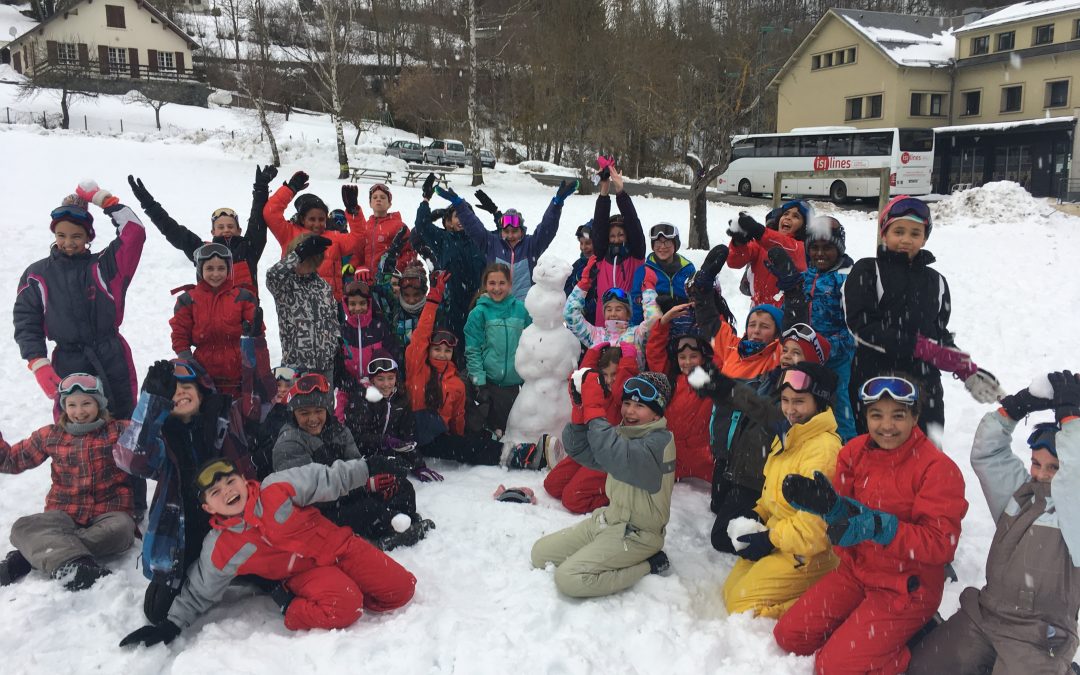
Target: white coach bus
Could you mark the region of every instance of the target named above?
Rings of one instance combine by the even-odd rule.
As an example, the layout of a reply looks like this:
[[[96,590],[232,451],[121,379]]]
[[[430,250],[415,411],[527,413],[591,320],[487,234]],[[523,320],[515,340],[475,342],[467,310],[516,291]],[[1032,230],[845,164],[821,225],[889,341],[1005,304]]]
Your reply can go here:
[[[852,127],[816,127],[794,129],[788,133],[738,135],[732,137],[732,160],[727,170],[719,178],[719,187],[727,192],[748,196],[774,192],[774,174],[779,171],[818,171],[840,169],[867,169],[890,167],[891,194],[921,195],[931,193],[934,144],[934,130],[908,128],[856,129]],[[803,196],[825,196],[837,203],[852,197],[878,197],[879,178],[856,178],[830,177],[807,179],[785,179],[782,188],[784,194]]]

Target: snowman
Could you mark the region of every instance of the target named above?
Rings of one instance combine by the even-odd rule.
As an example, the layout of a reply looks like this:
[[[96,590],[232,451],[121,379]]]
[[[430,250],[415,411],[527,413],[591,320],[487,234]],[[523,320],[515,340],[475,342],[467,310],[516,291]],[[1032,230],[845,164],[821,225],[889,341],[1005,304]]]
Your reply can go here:
[[[571,405],[567,388],[567,378],[576,366],[580,352],[580,345],[576,337],[564,326],[562,314],[566,299],[563,288],[572,268],[570,264],[549,253],[540,258],[533,272],[534,284],[526,296],[525,304],[533,323],[523,331],[515,356],[515,367],[524,382],[510,413],[504,437],[503,464],[507,464],[512,453],[528,449],[521,447],[536,444],[546,433],[552,440],[547,446],[562,446],[553,442],[561,436],[562,429],[570,420]],[[538,455],[535,462],[527,462],[531,466],[539,463]]]

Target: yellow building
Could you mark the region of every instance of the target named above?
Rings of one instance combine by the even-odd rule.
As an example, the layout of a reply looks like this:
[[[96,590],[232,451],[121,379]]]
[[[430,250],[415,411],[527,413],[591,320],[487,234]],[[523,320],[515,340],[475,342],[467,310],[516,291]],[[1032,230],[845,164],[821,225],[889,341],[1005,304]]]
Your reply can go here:
[[[1080,193],[1080,167],[1070,170],[1071,156],[1080,153],[1080,138],[1074,133],[1080,105],[1075,87],[1080,85],[1080,0],[1044,0],[1020,3],[990,12],[972,10],[959,17],[927,17],[831,8],[808,35],[768,86],[777,88],[777,131],[801,127],[824,126],[936,128],[938,138],[935,156],[935,191],[944,192],[957,185],[976,185],[1003,178],[1020,182],[1037,195]]]

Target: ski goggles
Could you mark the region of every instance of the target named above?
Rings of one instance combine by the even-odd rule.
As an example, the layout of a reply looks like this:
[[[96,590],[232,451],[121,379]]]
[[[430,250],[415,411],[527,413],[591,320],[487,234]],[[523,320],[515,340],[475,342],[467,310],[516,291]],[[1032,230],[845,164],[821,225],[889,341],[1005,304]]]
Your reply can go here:
[[[576,229],[575,234],[576,239],[591,239],[591,226],[587,225],[581,225]]]
[[[337,225],[343,227],[347,226],[347,219],[346,215],[344,211],[340,209],[336,209],[330,213],[330,220]]]
[[[238,474],[240,470],[231,462],[224,459],[219,459],[212,461],[204,466],[196,475],[193,482],[196,492],[199,496],[214,485],[220,478],[234,474]]]
[[[663,403],[664,398],[662,394],[653,383],[648,380],[636,376],[627,379],[623,386],[623,391],[624,397],[629,397],[633,400],[641,402],[650,402],[659,401]]]
[[[423,290],[426,286],[425,282],[422,278],[413,276],[403,276],[400,278],[399,287],[401,289],[415,288]]]
[[[683,336],[678,338],[674,351],[676,355],[688,350],[703,354],[705,349],[702,341],[699,337],[693,336]]]
[[[325,394],[329,393],[330,387],[328,382],[324,376],[318,373],[309,373],[299,377],[293,384],[288,393],[290,400],[293,396],[310,394],[316,392]]]
[[[678,230],[672,223],[662,222],[655,225],[650,228],[650,239],[654,242],[660,239],[665,239],[674,240],[678,238]]]
[[[628,304],[630,303],[630,295],[624,290],[614,286],[605,292],[602,298],[602,305],[606,305],[610,300],[616,300]]]
[[[398,368],[398,364],[391,358],[380,357],[370,360],[367,366],[367,374],[373,376],[381,373],[392,372],[396,372]]]
[[[925,202],[917,198],[911,197],[904,197],[897,200],[889,206],[882,221],[884,223],[888,223],[894,220],[913,215],[924,223],[929,223],[931,218],[929,205]]]
[[[173,374],[176,380],[183,382],[195,382],[199,377],[199,371],[190,363],[183,360],[177,360],[173,362]]]
[[[87,209],[72,205],[65,205],[53,209],[50,215],[53,222],[64,220],[68,220],[77,224],[92,223],[94,219]]]
[[[782,373],[779,381],[777,385],[777,391],[781,391],[785,387],[789,387],[797,393],[802,393],[811,392],[814,386],[814,381],[811,375],[801,370],[793,369],[786,369]]]
[[[435,345],[444,344],[452,349],[457,347],[458,341],[457,337],[449,331],[445,330],[436,330],[431,337],[430,343],[433,347]]]
[[[501,228],[521,228],[523,225],[523,221],[522,216],[518,213],[504,213],[500,219],[499,223]]]
[[[1057,456],[1056,443],[1056,435],[1061,428],[1054,422],[1044,422],[1035,425],[1033,431],[1027,440],[1027,442],[1032,451],[1039,449],[1044,449],[1048,451],[1056,457]]]
[[[369,199],[373,196],[376,191],[381,191],[386,194],[388,199],[390,199],[391,192],[387,185],[380,183],[375,183],[369,190]]]
[[[298,373],[294,368],[287,366],[280,366],[273,369],[273,373],[276,381],[292,383],[298,377]]]
[[[237,214],[232,208],[222,207],[224,208],[219,208],[213,211],[211,219],[212,225],[217,220],[223,216],[230,217],[237,223],[239,223],[239,219]]]
[[[225,245],[218,243],[209,243],[201,246],[194,251],[193,255],[193,259],[196,264],[204,262],[215,257],[228,261],[232,261],[232,254],[230,249]]]
[[[61,396],[67,396],[77,391],[91,395],[104,393],[101,381],[96,376],[85,373],[76,373],[67,376],[61,380],[58,386],[58,391]]]
[[[344,296],[347,297],[359,295],[359,296],[370,299],[372,296],[371,287],[365,282],[355,280],[346,285],[344,292]]]
[[[819,363],[823,364],[827,361],[816,331],[810,326],[804,323],[798,323],[793,325],[782,333],[781,342],[791,339],[795,339],[802,340],[811,344],[818,357]]]
[[[879,401],[883,396],[887,396],[895,401],[909,406],[914,404],[918,399],[917,389],[913,383],[904,378],[893,376],[879,376],[867,380],[859,390],[859,400],[863,403],[873,403]]]

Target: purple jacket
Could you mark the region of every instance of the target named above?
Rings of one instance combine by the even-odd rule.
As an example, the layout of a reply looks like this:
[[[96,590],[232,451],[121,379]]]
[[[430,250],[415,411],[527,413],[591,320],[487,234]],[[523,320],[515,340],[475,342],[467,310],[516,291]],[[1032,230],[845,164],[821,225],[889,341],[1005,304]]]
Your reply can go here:
[[[510,248],[502,238],[500,232],[487,230],[475,214],[470,205],[463,201],[455,206],[458,217],[464,228],[477,247],[483,254],[488,265],[498,262],[504,263],[510,267],[512,276],[512,292],[517,299],[524,302],[527,292],[532,286],[532,273],[538,259],[546,250],[553,240],[558,228],[561,216],[562,206],[552,201],[547,208],[541,221],[534,233],[525,235],[514,248]]]

